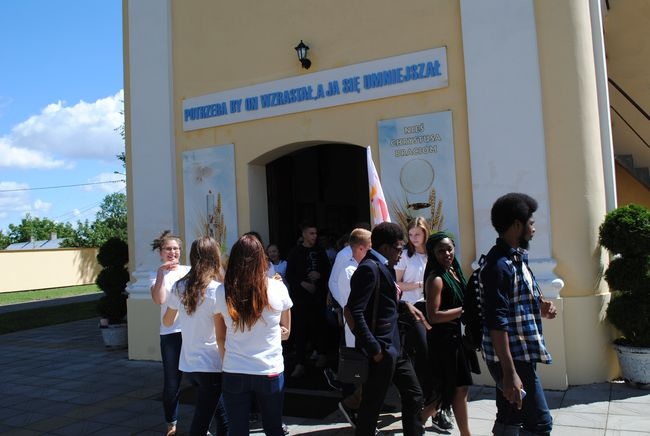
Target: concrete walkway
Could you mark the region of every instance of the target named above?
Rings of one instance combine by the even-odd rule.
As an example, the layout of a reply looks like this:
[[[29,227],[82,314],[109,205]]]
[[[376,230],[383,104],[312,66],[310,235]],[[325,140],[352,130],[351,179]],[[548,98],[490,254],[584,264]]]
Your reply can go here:
[[[0,434],[23,435],[159,435],[164,433],[160,395],[162,374],[160,362],[128,361],[126,350],[108,350],[103,346],[96,318],[26,331],[0,335]],[[622,383],[603,383],[572,388],[565,392],[548,391],[547,395],[555,421],[554,435],[650,435],[650,391],[633,390]],[[353,435],[352,431],[337,410],[321,421],[285,416],[292,435]],[[493,387],[473,387],[469,409],[473,435],[489,435],[495,412]],[[399,413],[381,415],[380,430],[394,430],[394,434],[400,434]],[[179,434],[186,434],[194,406],[182,404],[179,422]],[[426,434],[436,434],[429,427]]]

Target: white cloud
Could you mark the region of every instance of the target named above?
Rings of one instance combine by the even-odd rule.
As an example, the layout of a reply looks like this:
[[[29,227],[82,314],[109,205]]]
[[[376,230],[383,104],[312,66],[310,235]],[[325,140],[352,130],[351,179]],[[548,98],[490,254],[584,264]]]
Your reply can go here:
[[[70,160],[83,159],[96,159],[111,161],[115,160],[115,155],[123,151],[123,140],[116,130],[123,122],[123,117],[120,113],[123,107],[123,89],[114,95],[89,103],[82,101],[72,106],[66,106],[64,102],[53,103],[44,108],[40,114],[32,116],[25,121],[13,127],[12,132],[0,139],[0,153],[5,156],[8,151],[12,157],[6,162],[5,157],[0,162],[0,166],[26,168],[50,168],[71,165]]]
[[[0,181],[0,191],[15,190],[19,190],[28,189],[29,185],[25,183],[21,183],[10,181]]]
[[[109,173],[100,173],[100,174],[88,180],[89,183],[99,183],[101,184],[89,185],[83,187],[84,190],[90,192],[104,192],[108,194],[121,191],[125,189],[126,185],[124,181],[126,178],[123,174]]]
[[[52,158],[48,153],[44,153],[40,151],[17,147],[12,145],[11,141],[4,137],[0,137],[0,156],[3,156],[0,160],[0,167],[6,167],[28,169],[38,168],[43,169],[56,168],[64,166],[64,161]]]
[[[34,211],[46,212],[50,210],[52,203],[42,201],[42,200],[38,199],[34,201],[33,206],[32,206]]]
[[[51,208],[53,204],[49,202],[40,199],[30,200],[29,191],[23,190],[29,188],[28,184],[10,181],[0,182],[0,191],[12,191],[10,192],[0,192],[0,218],[3,219],[12,216],[23,218],[27,212],[33,216],[45,216]]]
[[[27,191],[14,191],[12,192],[0,192],[0,208],[4,213],[13,212],[23,212],[31,209],[29,198]],[[5,182],[0,181],[0,191],[12,190],[29,188],[29,185],[22,183],[13,182],[9,181]]]

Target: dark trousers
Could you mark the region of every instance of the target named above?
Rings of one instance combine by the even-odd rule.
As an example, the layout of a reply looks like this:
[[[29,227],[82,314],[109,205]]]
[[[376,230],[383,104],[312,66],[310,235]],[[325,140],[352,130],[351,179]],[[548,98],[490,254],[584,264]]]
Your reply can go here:
[[[210,372],[187,372],[186,375],[190,382],[197,387],[197,396],[194,414],[190,429],[190,436],[204,436],[208,432],[213,415],[217,418],[217,436],[226,436],[228,429],[228,420],[223,403],[221,392],[222,388],[222,373]]]
[[[427,330],[421,322],[417,322],[413,324],[413,328],[410,328],[405,335],[404,348],[411,360],[413,364],[414,369],[421,384],[430,377],[431,370],[429,363],[428,353]],[[423,314],[426,309],[424,307]]]
[[[382,405],[391,381],[395,384],[400,394],[402,406],[402,418],[403,434],[407,436],[421,436],[424,431],[419,415],[423,405],[423,398],[421,389],[411,362],[407,357],[400,356],[396,359],[385,353],[383,359],[378,363],[370,360],[368,380],[363,385],[363,392],[360,406],[355,435],[360,436],[370,436],[374,435]]]
[[[325,313],[325,304],[316,297],[312,298],[296,299],[292,308],[292,334],[294,337],[294,344],[297,364],[304,364],[306,360],[306,350],[308,341],[311,341],[312,347],[320,353],[325,353],[325,348],[324,333],[326,328]]]
[[[250,407],[254,400],[261,412],[264,432],[269,436],[284,436],[282,425],[282,418],[284,387],[284,374],[268,375],[256,375],[233,373],[224,373],[223,393],[225,405],[229,420],[229,436],[243,436],[249,434],[249,419]]]
[[[493,428],[493,433],[498,436],[537,435],[550,435],[553,423],[541,383],[537,375],[535,363],[524,362],[514,360],[515,368],[527,395],[523,398],[521,410],[517,410],[516,406],[510,403],[504,396],[500,388],[496,390],[496,400],[497,412],[496,421]],[[487,366],[498,388],[502,387],[502,370],[499,363],[494,363]]]
[[[163,335],[160,335],[160,345],[163,368],[163,404],[165,419],[168,424],[177,423],[178,408],[182,376],[182,372],[178,369],[182,342],[182,334],[180,332]]]

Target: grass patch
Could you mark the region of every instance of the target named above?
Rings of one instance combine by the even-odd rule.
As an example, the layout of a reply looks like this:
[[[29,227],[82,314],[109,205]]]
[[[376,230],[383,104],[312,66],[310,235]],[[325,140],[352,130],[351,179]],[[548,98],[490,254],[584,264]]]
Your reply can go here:
[[[0,293],[0,306],[5,305],[29,302],[46,300],[69,297],[101,292],[95,284],[90,284],[88,285],[84,285],[68,287],[46,289],[26,291]]]
[[[97,301],[91,301],[89,302],[73,303],[48,307],[24,310],[0,314],[0,334],[8,333],[36,328],[50,325],[63,323],[96,317],[99,317],[96,309]]]

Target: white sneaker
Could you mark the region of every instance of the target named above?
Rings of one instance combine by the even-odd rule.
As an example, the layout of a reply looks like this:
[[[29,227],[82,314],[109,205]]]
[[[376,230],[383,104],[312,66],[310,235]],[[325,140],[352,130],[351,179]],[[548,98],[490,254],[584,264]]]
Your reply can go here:
[[[303,376],[305,372],[305,368],[304,365],[300,364],[297,364],[294,369],[290,376],[290,377],[294,378],[298,378]]]

